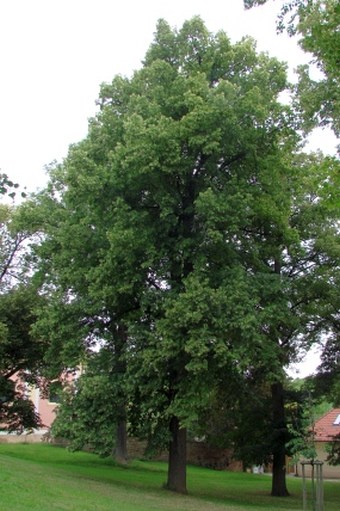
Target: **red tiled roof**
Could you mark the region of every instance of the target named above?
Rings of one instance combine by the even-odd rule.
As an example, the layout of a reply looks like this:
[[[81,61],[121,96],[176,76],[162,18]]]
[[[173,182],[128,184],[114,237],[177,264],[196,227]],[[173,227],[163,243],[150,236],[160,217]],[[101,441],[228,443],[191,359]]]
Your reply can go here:
[[[336,435],[340,435],[340,408],[334,408],[318,420],[316,421],[314,429],[315,431],[315,441],[324,442],[329,442],[333,440]]]

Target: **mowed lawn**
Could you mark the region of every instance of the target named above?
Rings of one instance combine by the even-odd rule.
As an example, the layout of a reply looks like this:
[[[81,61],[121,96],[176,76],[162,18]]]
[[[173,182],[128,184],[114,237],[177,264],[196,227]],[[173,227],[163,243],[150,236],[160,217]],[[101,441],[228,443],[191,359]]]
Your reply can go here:
[[[276,498],[270,497],[271,478],[267,475],[258,475],[209,470],[196,467],[188,466],[188,495],[183,496],[161,489],[166,477],[166,463],[154,462],[134,461],[127,468],[116,466],[111,460],[103,459],[88,453],[71,453],[62,448],[41,444],[0,444],[0,509],[15,511],[168,511],[176,510],[181,511],[265,511],[302,510],[301,480],[293,477],[288,478],[289,489],[292,494],[290,498]],[[325,482],[325,511],[340,511],[340,482]]]

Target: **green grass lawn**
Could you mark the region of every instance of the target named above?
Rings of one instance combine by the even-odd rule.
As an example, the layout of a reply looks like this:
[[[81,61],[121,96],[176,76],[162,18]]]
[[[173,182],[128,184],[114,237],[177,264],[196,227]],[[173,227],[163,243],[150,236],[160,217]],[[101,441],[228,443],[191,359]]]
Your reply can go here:
[[[193,467],[188,467],[188,495],[182,496],[162,489],[162,485],[165,481],[167,467],[165,463],[155,462],[134,461],[127,467],[117,467],[112,460],[102,459],[88,453],[71,453],[62,448],[41,444],[0,444],[0,509],[15,511],[199,511],[265,511],[302,510],[301,479],[289,478],[288,483],[292,496],[288,498],[273,498],[269,496],[271,483],[270,476],[217,471]],[[340,482],[325,482],[325,511],[340,511]]]

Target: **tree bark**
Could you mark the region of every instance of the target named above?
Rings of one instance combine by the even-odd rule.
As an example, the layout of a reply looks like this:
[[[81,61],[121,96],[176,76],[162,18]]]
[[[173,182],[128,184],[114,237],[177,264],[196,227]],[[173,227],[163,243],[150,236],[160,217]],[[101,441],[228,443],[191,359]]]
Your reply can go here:
[[[289,496],[286,484],[286,451],[285,446],[287,439],[287,428],[285,416],[283,389],[282,383],[278,382],[271,385],[272,403],[273,425],[274,434],[273,449],[273,463],[272,486],[271,495],[280,497]]]
[[[126,464],[128,460],[127,443],[127,431],[126,422],[125,418],[118,421],[116,432],[116,443],[114,456],[116,461],[120,464]]]
[[[126,410],[126,392],[121,382],[118,386],[116,381],[117,400],[116,404],[117,410],[116,444],[115,446],[114,455],[115,460],[120,464],[126,464],[128,460],[127,445],[127,433]],[[124,356],[127,340],[127,330],[124,324],[118,322],[117,324],[113,323],[112,328],[113,337],[115,349],[114,370],[116,376],[120,376],[120,382],[124,380],[126,372],[126,362]]]
[[[177,417],[172,417],[170,423],[170,428],[171,438],[169,446],[168,478],[166,488],[172,491],[183,493],[187,493],[186,484],[186,429],[180,427],[179,421]]]

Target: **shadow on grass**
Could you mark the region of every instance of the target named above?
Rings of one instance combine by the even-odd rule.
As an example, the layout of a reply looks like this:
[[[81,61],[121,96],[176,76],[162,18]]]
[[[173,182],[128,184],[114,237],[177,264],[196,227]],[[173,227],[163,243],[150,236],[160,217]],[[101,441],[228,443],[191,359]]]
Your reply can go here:
[[[33,463],[48,467],[61,475],[70,475],[76,480],[85,480],[106,483],[127,491],[142,490],[157,495],[164,495],[165,491],[162,486],[166,479],[167,463],[161,462],[136,460],[125,466],[118,465],[114,460],[107,458],[100,458],[93,454],[85,452],[71,452],[64,448],[43,444],[0,444],[0,454]],[[256,511],[261,510],[284,510],[291,511],[301,509],[301,480],[290,477],[288,481],[291,498],[274,498],[270,496],[271,478],[268,476],[211,470],[192,466],[188,466],[188,482],[189,496],[207,503],[207,510],[210,504],[222,505],[225,510],[231,505],[241,510],[247,509]],[[326,508],[330,511],[338,511],[338,505],[332,503],[340,502],[340,485],[334,483],[329,494],[331,498]]]

